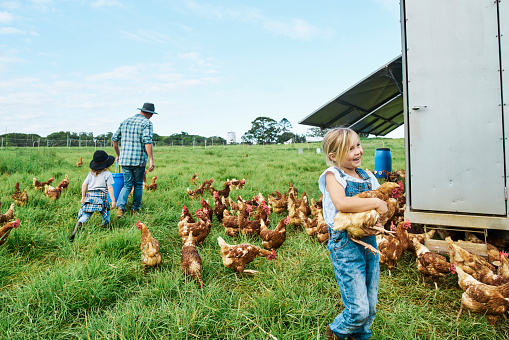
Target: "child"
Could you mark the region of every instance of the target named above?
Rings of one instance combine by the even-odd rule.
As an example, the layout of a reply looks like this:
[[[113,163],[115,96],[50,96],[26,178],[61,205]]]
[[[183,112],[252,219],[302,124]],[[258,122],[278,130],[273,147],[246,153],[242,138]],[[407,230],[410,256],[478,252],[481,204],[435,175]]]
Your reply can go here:
[[[103,227],[110,222],[110,205],[107,199],[107,194],[109,194],[112,204],[111,208],[115,208],[115,200],[113,186],[114,181],[111,172],[107,170],[115,162],[115,157],[109,155],[104,151],[98,150],[93,154],[93,159],[90,163],[90,170],[82,186],[82,196],[81,201],[82,205],[78,215],[78,220],[70,238],[71,242],[73,241],[76,233],[81,227],[90,217],[94,211],[100,212],[102,216]]]
[[[319,187],[323,195],[323,214],[329,229],[328,249],[345,308],[327,327],[325,339],[351,339],[362,340],[369,339],[371,335],[370,325],[375,318],[379,277],[379,258],[361,245],[350,240],[346,231],[335,231],[331,229],[334,223],[334,218],[337,212],[360,212],[379,208],[381,212],[387,212],[387,205],[384,201],[377,198],[363,198],[351,197],[361,192],[376,189],[380,184],[371,172],[366,172],[360,168],[363,151],[359,137],[353,130],[345,128],[334,128],[325,135],[322,145],[328,167],[319,178]],[[361,240],[377,248],[375,236],[368,236]]]

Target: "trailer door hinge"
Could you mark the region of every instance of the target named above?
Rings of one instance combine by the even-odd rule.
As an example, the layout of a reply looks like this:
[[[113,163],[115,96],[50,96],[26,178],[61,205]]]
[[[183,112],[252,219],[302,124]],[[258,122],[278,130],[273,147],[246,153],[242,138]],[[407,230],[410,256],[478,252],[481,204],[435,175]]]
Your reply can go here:
[[[508,198],[508,191],[506,186],[505,188],[505,199],[507,202]]]

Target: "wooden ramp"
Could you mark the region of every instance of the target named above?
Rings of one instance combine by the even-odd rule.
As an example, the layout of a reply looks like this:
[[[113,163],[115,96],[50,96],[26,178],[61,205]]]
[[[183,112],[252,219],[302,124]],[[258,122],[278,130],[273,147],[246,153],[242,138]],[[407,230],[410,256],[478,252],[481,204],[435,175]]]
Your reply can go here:
[[[487,258],[488,256],[487,245],[484,243],[476,243],[459,240],[460,241],[453,242],[460,247],[474,254]],[[449,254],[449,246],[445,240],[425,239],[425,246],[431,251],[438,253],[445,254]]]

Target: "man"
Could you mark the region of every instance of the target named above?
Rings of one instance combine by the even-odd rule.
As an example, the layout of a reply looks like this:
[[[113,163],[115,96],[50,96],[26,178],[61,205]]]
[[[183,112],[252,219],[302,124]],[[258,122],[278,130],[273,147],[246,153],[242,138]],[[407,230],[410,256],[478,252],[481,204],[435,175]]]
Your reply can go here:
[[[134,187],[132,210],[137,213],[141,207],[143,188],[143,181],[148,157],[149,163],[148,172],[154,171],[154,164],[152,148],[153,126],[149,119],[156,113],[154,103],[144,103],[138,114],[123,121],[118,129],[112,138],[113,146],[116,153],[118,164],[122,166],[122,170],[124,175],[124,185],[119,195],[117,202],[117,218],[123,217],[126,209],[127,198]],[[119,150],[119,139],[121,142],[121,150]]]

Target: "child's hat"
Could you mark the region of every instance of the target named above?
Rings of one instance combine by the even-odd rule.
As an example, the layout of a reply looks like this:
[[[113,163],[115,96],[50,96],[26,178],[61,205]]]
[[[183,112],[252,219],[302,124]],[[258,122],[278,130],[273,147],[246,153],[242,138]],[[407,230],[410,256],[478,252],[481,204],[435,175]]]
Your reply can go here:
[[[90,168],[93,170],[99,170],[107,168],[112,165],[115,161],[115,157],[107,154],[104,150],[98,150],[94,153],[92,161],[90,163]]]

